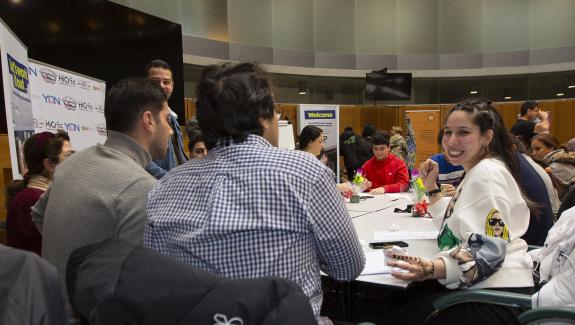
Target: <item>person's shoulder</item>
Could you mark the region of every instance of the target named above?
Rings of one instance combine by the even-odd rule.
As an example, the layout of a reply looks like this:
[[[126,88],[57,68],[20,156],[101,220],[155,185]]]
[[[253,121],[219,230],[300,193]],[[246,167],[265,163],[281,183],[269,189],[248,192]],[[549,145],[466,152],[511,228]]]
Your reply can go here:
[[[444,162],[442,161],[446,161],[445,160],[442,153],[437,153],[439,154],[436,154],[430,157],[430,159],[438,163],[438,164]]]
[[[511,128],[511,132],[516,135],[520,135],[523,131],[524,132],[529,122],[522,119],[517,119],[516,121]]]
[[[262,156],[270,167],[278,167],[282,169],[286,166],[292,166],[296,168],[304,168],[313,171],[318,171],[325,167],[318,158],[307,152],[299,150],[281,149],[273,147],[269,147],[262,151]]]
[[[83,150],[73,155],[57,167],[55,178],[71,174],[75,174],[93,178],[105,178],[108,183],[122,184],[135,182],[141,179],[148,182],[155,182],[155,178],[146,171],[144,166],[142,166],[129,155],[121,150],[103,145],[96,145]]]
[[[34,205],[40,198],[44,192],[43,190],[28,187],[21,190],[11,199],[10,204],[12,206],[23,206]]]
[[[390,161],[391,162],[397,165],[397,164],[401,165],[401,164],[405,165],[405,163],[401,158],[394,154],[390,152],[388,156],[388,158]]]
[[[474,166],[468,174],[470,178],[474,179],[475,182],[483,182],[487,183],[493,181],[501,181],[505,182],[510,176],[512,178],[511,174],[502,160],[495,158],[484,158]]]
[[[479,170],[483,171],[492,169],[497,170],[506,170],[505,164],[502,160],[495,158],[491,157],[489,158],[485,158],[479,161],[473,168]]]

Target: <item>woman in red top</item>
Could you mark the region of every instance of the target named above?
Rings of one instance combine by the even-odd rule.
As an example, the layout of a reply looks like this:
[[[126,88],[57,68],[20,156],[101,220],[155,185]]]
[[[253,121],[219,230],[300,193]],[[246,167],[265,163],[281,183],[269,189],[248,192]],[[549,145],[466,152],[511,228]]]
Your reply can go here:
[[[364,175],[372,184],[370,190],[370,194],[375,194],[394,193],[406,191],[409,181],[407,168],[405,162],[391,153],[390,154],[389,139],[386,135],[378,134],[373,137],[373,142],[372,147],[374,156],[365,163],[362,168]]]
[[[40,233],[31,220],[31,209],[50,185],[56,165],[72,153],[68,133],[59,130],[58,133],[44,132],[32,136],[24,143],[24,159],[28,170],[23,180],[16,180],[7,187],[7,221],[6,225],[7,235],[7,244],[12,247],[34,252],[40,255],[41,251],[42,238]]]

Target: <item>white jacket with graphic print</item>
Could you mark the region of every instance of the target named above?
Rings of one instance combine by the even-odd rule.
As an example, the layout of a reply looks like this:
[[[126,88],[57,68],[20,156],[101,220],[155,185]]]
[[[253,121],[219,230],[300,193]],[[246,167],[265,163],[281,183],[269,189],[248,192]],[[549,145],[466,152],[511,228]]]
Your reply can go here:
[[[464,179],[457,189],[453,199],[455,203],[450,203],[450,198],[443,198],[430,207],[430,213],[433,217],[434,224],[439,228],[440,234],[448,233],[449,240],[441,242],[451,244],[440,248],[444,250],[438,255],[445,262],[446,270],[446,279],[439,281],[450,288],[465,287],[465,275],[462,271],[467,271],[469,263],[452,258],[449,253],[453,251],[457,245],[465,245],[472,234],[478,234],[487,239],[497,237],[505,239],[507,245],[500,250],[487,253],[493,256],[499,254],[498,260],[499,264],[495,266],[496,271],[488,275],[486,279],[478,279],[466,284],[473,288],[490,288],[529,287],[533,286],[532,269],[532,259],[527,253],[527,244],[521,237],[528,228],[530,213],[517,184],[503,162],[495,158],[488,158],[482,160],[470,170],[466,174]],[[496,226],[499,222],[499,229],[495,229],[489,224],[491,220]],[[476,261],[479,269],[482,263],[487,261]],[[504,226],[497,220],[491,218],[502,219]],[[485,245],[485,249],[490,250],[489,245]],[[499,244],[506,243],[496,239]],[[446,213],[449,217],[444,220]]]

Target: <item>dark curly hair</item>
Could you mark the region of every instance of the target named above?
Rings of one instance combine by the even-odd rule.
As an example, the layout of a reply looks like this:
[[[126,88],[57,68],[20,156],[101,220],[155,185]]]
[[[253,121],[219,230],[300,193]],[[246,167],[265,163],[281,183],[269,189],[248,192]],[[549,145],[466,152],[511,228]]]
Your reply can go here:
[[[251,134],[263,136],[263,128],[260,122],[260,118],[268,120],[274,117],[274,102],[270,84],[266,71],[255,63],[245,63],[233,64],[227,63],[225,64],[208,66],[202,71],[196,92],[197,98],[196,103],[198,120],[207,148],[211,149],[219,143],[226,144],[243,142]]]

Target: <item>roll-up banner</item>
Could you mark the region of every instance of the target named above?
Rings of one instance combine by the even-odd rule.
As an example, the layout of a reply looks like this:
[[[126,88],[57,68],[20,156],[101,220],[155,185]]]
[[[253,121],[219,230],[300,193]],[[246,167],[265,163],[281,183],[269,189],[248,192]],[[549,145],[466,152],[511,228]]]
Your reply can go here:
[[[300,104],[298,107],[298,134],[300,134],[303,128],[308,125],[314,125],[322,129],[324,137],[324,152],[320,158],[325,162],[327,166],[331,168],[336,176],[336,181],[339,182],[339,172],[340,168],[339,163],[339,105],[314,105]]]
[[[103,144],[107,137],[104,113],[105,91],[106,86],[104,81],[96,79],[30,59],[29,73],[31,85],[31,96],[34,120],[34,131],[39,132],[47,131],[55,133],[59,130],[65,130],[70,137],[71,146],[75,150],[82,150],[99,143]]]
[[[30,93],[30,85],[28,71],[28,65],[27,48],[15,35],[0,18],[0,50],[1,72],[2,75],[5,104],[5,109],[7,121],[7,126],[13,178],[20,179],[25,171],[25,166],[23,156],[23,145],[26,139],[34,133],[34,124]]]

